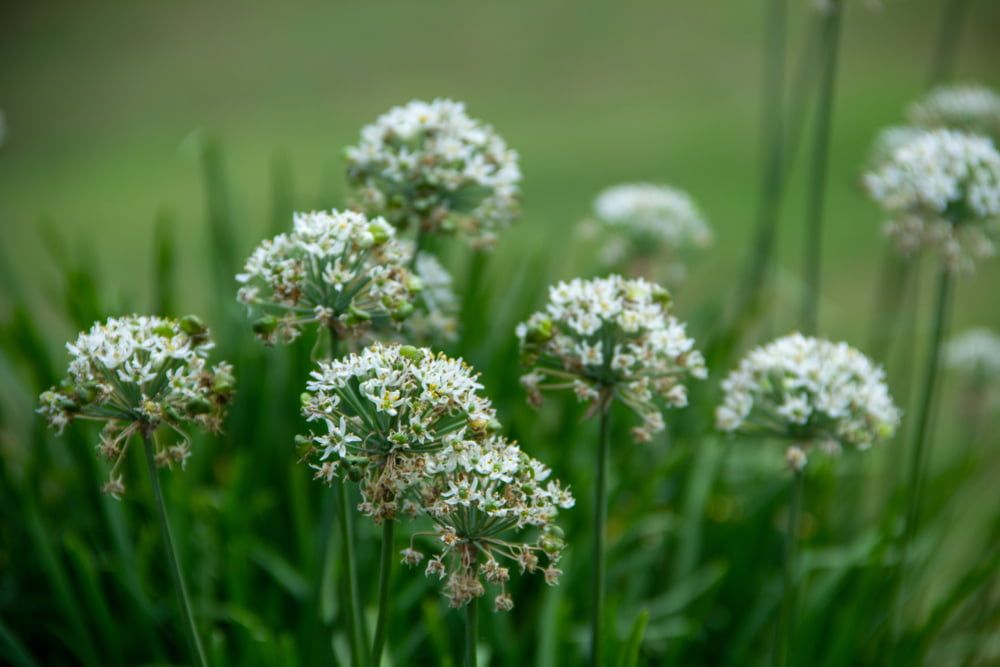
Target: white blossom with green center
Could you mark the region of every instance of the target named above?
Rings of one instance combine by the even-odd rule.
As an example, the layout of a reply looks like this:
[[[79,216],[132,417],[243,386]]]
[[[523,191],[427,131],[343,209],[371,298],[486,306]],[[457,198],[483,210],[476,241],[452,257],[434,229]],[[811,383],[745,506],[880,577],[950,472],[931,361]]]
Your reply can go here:
[[[348,176],[360,205],[369,212],[381,215],[402,229],[417,228],[420,233],[461,233],[478,247],[492,244],[497,230],[510,224],[519,213],[519,184],[521,177],[517,155],[491,127],[468,116],[463,103],[438,98],[431,102],[415,101],[394,108],[363,129],[359,143],[347,149]]]
[[[369,219],[357,212],[334,210],[330,212],[295,213],[293,231],[264,241],[252,253],[237,280],[241,285],[237,299],[261,317],[254,322],[254,332],[266,343],[289,342],[299,335],[303,327],[314,323],[329,328],[339,337],[348,337],[375,318],[401,322],[412,313],[415,296],[421,290],[421,282],[407,269],[408,252],[395,236],[395,229],[382,218]]]
[[[521,380],[533,405],[540,403],[542,390],[572,389],[580,400],[589,401],[595,410],[606,408],[606,401],[616,398],[633,408],[643,419],[642,425],[632,430],[636,440],[646,441],[665,427],[660,406],[683,407],[687,406],[687,392],[683,381],[689,376],[703,380],[707,375],[703,355],[694,348],[694,340],[687,336],[684,325],[670,314],[670,295],[664,288],[641,279],[627,280],[615,274],[607,278],[562,282],[549,289],[549,301],[544,310],[535,313],[516,329],[524,362],[533,368]]]

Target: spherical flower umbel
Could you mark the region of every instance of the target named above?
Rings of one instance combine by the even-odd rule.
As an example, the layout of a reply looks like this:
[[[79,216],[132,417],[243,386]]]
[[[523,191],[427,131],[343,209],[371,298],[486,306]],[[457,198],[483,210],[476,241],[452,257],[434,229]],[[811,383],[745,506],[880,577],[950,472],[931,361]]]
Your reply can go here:
[[[330,212],[295,213],[293,231],[264,241],[254,250],[237,279],[242,285],[238,293],[238,300],[262,315],[254,324],[255,334],[269,344],[294,340],[305,325],[317,323],[332,330],[339,337],[346,337],[375,318],[391,321],[404,320],[413,310],[413,302],[422,285],[406,266],[409,255],[405,248],[395,237],[395,229],[382,218],[369,219],[357,212],[334,210]]]
[[[416,509],[401,502],[402,494],[425,476],[429,457],[454,441],[482,439],[496,426],[495,413],[489,401],[478,393],[482,388],[473,370],[462,361],[410,346],[376,344],[343,359],[320,363],[303,396],[303,415],[318,427],[300,440],[302,457],[315,471],[315,477],[330,484],[339,475],[359,480],[363,501],[360,510],[378,522],[396,517],[401,510],[411,514]]]
[[[972,84],[951,84],[938,87],[910,107],[908,116],[911,123],[924,128],[942,128],[960,130],[993,138],[995,142],[1000,139],[1000,94],[988,87]]]
[[[551,470],[502,437],[494,435],[482,440],[454,439],[429,458],[427,467],[428,477],[419,488],[418,507],[438,526],[434,535],[441,551],[429,561],[425,573],[447,579],[445,589],[452,607],[459,607],[484,594],[488,584],[500,588],[494,600],[494,610],[508,612],[514,605],[506,589],[511,566],[522,572],[541,572],[549,585],[557,584],[561,572],[556,568],[564,546],[561,529],[555,523],[558,510],[572,507],[575,501],[569,490],[550,478]],[[424,556],[413,549],[412,545],[403,552],[403,561],[414,566]]]
[[[956,371],[970,376],[986,378],[1000,375],[1000,336],[988,328],[975,328],[966,331],[950,340],[944,348],[944,360],[947,366]]]
[[[467,116],[464,104],[445,99],[437,99],[431,102],[415,101],[394,108],[363,129],[359,144],[347,149],[348,179],[356,191],[359,205],[365,210],[382,215],[400,228],[416,227],[423,232],[436,233],[461,232],[479,247],[494,242],[496,230],[513,222],[519,211],[519,182],[521,178],[517,155],[491,127]]]
[[[688,245],[704,246],[711,242],[712,234],[704,216],[689,195],[669,186],[644,183],[618,185],[607,189],[600,193],[594,203],[594,213],[597,219],[612,228],[619,229],[633,238],[637,243],[651,249],[650,244],[677,248]]]
[[[899,241],[902,248],[939,247],[949,266],[955,269],[971,265],[972,260],[994,254],[1000,204],[1000,154],[988,138],[947,130],[935,130],[920,133],[896,147],[889,158],[866,175],[863,180],[869,193],[884,209],[890,218],[888,233]]]
[[[789,456],[789,464],[800,468],[805,465],[804,448],[816,444],[835,449],[846,445],[861,449],[891,437],[899,423],[900,413],[889,395],[883,370],[858,351],[843,343],[836,343],[794,333],[751,351],[722,383],[724,398],[716,410],[716,425],[722,431],[777,437],[790,440],[799,451]]]
[[[540,402],[542,389],[572,389],[580,399],[591,402],[593,411],[606,409],[611,398],[618,398],[635,410],[644,422],[632,432],[637,440],[646,441],[665,428],[660,406],[683,407],[687,405],[687,393],[683,381],[688,375],[702,380],[707,374],[703,356],[694,347],[694,341],[686,335],[685,326],[669,314],[670,296],[666,289],[641,279],[627,280],[615,274],[606,278],[562,282],[550,288],[549,301],[544,310],[535,313],[516,329],[524,362],[534,368],[520,379],[534,405]]]
[[[429,342],[441,343],[452,342],[457,339],[459,327],[458,318],[459,300],[454,290],[452,277],[436,257],[429,252],[419,252],[414,262],[413,271],[421,282],[423,288],[417,297],[413,314],[405,322],[403,328],[404,335],[411,342]]]
[[[98,451],[114,463],[105,490],[117,496],[124,492],[124,485],[117,473],[133,433],[151,437],[160,426],[169,426],[181,439],[180,443],[168,447],[157,444],[156,460],[161,466],[183,465],[190,454],[189,441],[183,429],[189,423],[210,431],[218,431],[234,390],[233,368],[224,361],[210,367],[206,359],[213,346],[206,327],[197,318],[190,316],[179,320],[150,316],[132,315],[96,323],[67,347],[71,357],[67,376],[60,385],[41,394],[39,411],[59,433],[71,421],[79,419],[105,422]]]

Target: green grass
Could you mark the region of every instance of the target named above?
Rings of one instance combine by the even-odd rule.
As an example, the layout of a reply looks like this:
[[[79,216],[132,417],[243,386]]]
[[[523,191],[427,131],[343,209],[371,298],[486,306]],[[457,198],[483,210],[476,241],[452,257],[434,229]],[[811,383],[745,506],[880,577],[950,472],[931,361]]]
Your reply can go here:
[[[340,151],[377,113],[415,96],[453,95],[495,126],[522,155],[526,215],[504,235],[486,268],[484,293],[454,350],[476,366],[510,433],[574,487],[580,503],[563,521],[569,543],[562,586],[551,590],[528,578],[515,584],[515,612],[506,616],[483,611],[480,665],[582,664],[587,633],[595,424],[568,398],[530,410],[517,383],[514,325],[541,303],[549,282],[595,271],[571,232],[600,187],[625,180],[660,180],[688,189],[706,210],[718,238],[676,295],[678,311],[701,342],[714,330],[748,246],[756,197],[760,2],[615,4],[413,3],[295,8],[189,3],[153,7],[100,4],[8,8],[0,26],[0,106],[7,115],[8,142],[0,148],[0,226],[3,235],[0,310],[0,663],[101,665],[178,664],[188,656],[141,459],[133,455],[125,502],[103,498],[93,430],[75,426],[56,439],[32,412],[38,391],[61,377],[66,360],[61,343],[94,320],[130,309],[201,313],[220,341],[219,355],[236,363],[239,393],[224,437],[198,439],[188,470],[162,478],[197,617],[212,665],[347,665],[340,559],[323,562],[318,536],[335,514],[328,495],[294,459],[293,436],[302,430],[297,401],[309,369],[309,339],[290,349],[261,349],[235,303],[231,268],[292,209],[339,205],[344,193]],[[716,367],[697,404],[667,415],[672,434],[646,446],[629,443],[627,413],[615,414],[610,483],[608,601],[609,664],[766,665],[780,601],[780,564],[787,485],[778,444],[723,440],[709,428],[714,388],[726,369]],[[810,466],[804,500],[798,633],[792,644],[801,665],[888,665],[889,571],[894,563],[906,449],[897,442],[878,451]],[[849,2],[833,131],[820,331],[864,345],[881,247],[878,212],[855,187],[859,166],[877,129],[894,122],[923,85],[938,6],[930,1],[889,2],[881,14]],[[945,378],[927,508],[906,590],[911,593],[896,664],[960,664],[970,645],[980,645],[983,666],[1000,655],[981,633],[998,626],[999,455],[995,419],[975,443],[964,443],[958,378]],[[393,664],[460,664],[462,621],[421,574],[395,572],[389,648]],[[769,306],[768,333],[782,333],[797,320],[804,172],[801,154],[781,221],[778,292]],[[975,2],[958,63],[959,77],[996,84],[995,5]],[[958,283],[955,331],[972,324],[1000,327],[994,291],[1000,269],[994,261]],[[378,529],[358,521],[362,592],[373,627]],[[275,159],[291,165],[291,185],[272,185]],[[793,53],[799,52],[805,17],[800,6],[793,14]],[[457,248],[447,258],[460,277],[468,260]],[[203,159],[212,139],[221,147],[220,163]],[[172,235],[156,235],[156,218],[167,218]],[[232,241],[213,244],[212,228]]]

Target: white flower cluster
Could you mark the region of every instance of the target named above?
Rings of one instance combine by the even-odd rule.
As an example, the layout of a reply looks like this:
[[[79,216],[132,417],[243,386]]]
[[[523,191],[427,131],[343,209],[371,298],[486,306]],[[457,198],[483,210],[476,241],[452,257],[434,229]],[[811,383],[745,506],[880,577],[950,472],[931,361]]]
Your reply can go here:
[[[485,594],[485,583],[496,584],[501,589],[494,601],[495,610],[510,610],[514,603],[505,590],[510,574],[503,560],[517,564],[521,572],[542,572],[548,585],[556,584],[561,573],[556,567],[564,546],[561,531],[555,523],[559,508],[569,509],[576,503],[570,492],[550,477],[550,469],[521,451],[517,445],[495,435],[482,440],[452,440],[429,459],[427,469],[429,476],[420,489],[420,509],[434,520],[441,551],[427,564],[426,574],[447,578],[445,589],[452,607],[459,607]],[[506,533],[536,528],[533,542],[511,542],[504,538]],[[402,553],[404,562],[415,566],[424,557],[412,545]],[[539,558],[543,556],[546,560],[544,567]]]
[[[966,331],[949,341],[944,350],[945,363],[953,370],[970,375],[989,377],[1000,375],[1000,336],[988,328],[975,328]]]
[[[213,346],[206,327],[196,318],[190,316],[179,320],[150,316],[133,315],[95,324],[66,347],[71,357],[67,377],[58,388],[54,387],[41,394],[39,411],[58,432],[76,418],[106,422],[98,450],[107,458],[116,462],[105,490],[117,496],[124,492],[124,485],[115,474],[124,456],[131,434],[151,435],[163,423],[182,435],[182,443],[156,452],[160,465],[183,464],[189,455],[189,441],[180,429],[188,421],[211,431],[218,431],[234,389],[233,367],[223,362],[209,368],[206,358]]]
[[[928,128],[948,128],[991,137],[995,140],[1000,140],[1000,94],[987,87],[971,84],[954,84],[937,87],[925,97],[911,106],[908,113],[910,122],[918,126]]]
[[[643,420],[642,425],[632,430],[638,441],[647,441],[666,427],[658,403],[680,408],[687,405],[687,393],[682,381],[688,375],[701,379],[708,377],[704,359],[685,332],[685,326],[669,313],[670,296],[666,289],[642,279],[627,280],[615,274],[606,278],[563,282],[551,287],[545,310],[535,313],[516,329],[525,363],[534,367],[520,379],[534,405],[540,403],[542,389],[573,389],[580,400],[590,401],[594,410],[606,409],[610,398],[618,398],[635,410]]]
[[[243,286],[239,289],[238,300],[264,315],[254,323],[254,332],[268,344],[294,341],[304,325],[315,323],[330,328],[341,338],[376,317],[403,321],[413,310],[413,300],[421,288],[420,282],[406,267],[408,255],[404,246],[396,240],[394,228],[381,218],[369,219],[356,212],[334,210],[330,212],[295,213],[293,231],[264,241],[254,250],[237,279]]]
[[[517,155],[491,127],[467,116],[464,104],[445,99],[437,99],[431,102],[415,101],[391,110],[363,129],[359,144],[346,149],[349,182],[356,188],[364,209],[384,216],[400,228],[416,227],[425,232],[437,233],[458,231],[465,234],[477,245],[490,245],[495,239],[495,231],[513,221],[518,214],[520,173]]]
[[[452,277],[436,257],[431,253],[419,252],[414,263],[413,270],[424,288],[417,296],[414,313],[406,320],[403,327],[406,337],[411,341],[434,343],[454,342],[458,336],[459,325],[458,320],[459,300],[454,290]]]
[[[716,410],[716,425],[722,431],[774,436],[789,439],[798,447],[818,444],[836,449],[843,445],[864,449],[891,436],[900,422],[900,413],[889,395],[883,370],[858,351],[843,343],[835,343],[794,333],[752,350],[722,384],[725,399]]]
[[[337,475],[359,476],[363,498],[362,512],[380,522],[385,518],[393,518],[403,509],[399,504],[401,495],[426,474],[427,457],[454,441],[484,437],[495,424],[495,413],[490,402],[478,393],[482,388],[471,368],[462,361],[435,354],[426,348],[375,344],[343,359],[320,363],[319,370],[314,372],[303,397],[303,413],[308,421],[322,423],[326,432],[312,433],[305,439],[304,457],[316,471],[315,476],[330,484]]]
[[[891,218],[886,230],[903,251],[911,252],[922,247],[938,247],[952,268],[970,267],[974,259],[991,256],[995,251],[995,239],[1000,211],[1000,154],[989,139],[949,130],[935,130],[917,134],[895,148],[889,158],[864,176],[864,183],[869,193],[885,210]]]
[[[618,185],[600,192],[594,203],[595,217],[609,227],[621,230],[632,237],[638,246],[648,251],[660,243],[674,249],[687,245],[706,246],[712,241],[711,231],[704,217],[688,194],[669,186],[644,183]]]

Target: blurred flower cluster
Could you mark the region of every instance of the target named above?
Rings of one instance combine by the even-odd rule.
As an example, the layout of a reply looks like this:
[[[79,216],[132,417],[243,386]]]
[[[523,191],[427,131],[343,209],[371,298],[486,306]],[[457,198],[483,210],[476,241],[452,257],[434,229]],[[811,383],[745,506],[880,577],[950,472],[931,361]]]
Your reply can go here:
[[[954,129],[990,137],[995,141],[1000,138],[1000,94],[990,88],[973,84],[952,84],[935,88],[925,97],[912,105],[908,112],[908,118],[913,125],[926,128],[935,128]]]

